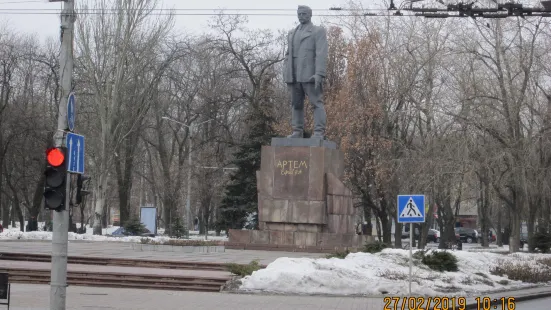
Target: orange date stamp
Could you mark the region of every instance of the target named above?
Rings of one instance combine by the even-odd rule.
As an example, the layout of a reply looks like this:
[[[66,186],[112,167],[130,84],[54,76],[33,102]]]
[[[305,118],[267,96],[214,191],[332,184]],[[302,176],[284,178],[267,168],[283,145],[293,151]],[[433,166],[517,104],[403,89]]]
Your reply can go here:
[[[467,306],[466,297],[384,297],[384,301],[385,305],[383,310],[465,310]]]

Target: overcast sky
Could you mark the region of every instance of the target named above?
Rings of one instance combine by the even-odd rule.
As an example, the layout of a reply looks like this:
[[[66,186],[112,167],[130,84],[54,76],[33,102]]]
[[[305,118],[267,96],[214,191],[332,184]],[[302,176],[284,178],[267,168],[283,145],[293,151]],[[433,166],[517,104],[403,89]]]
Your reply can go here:
[[[163,8],[186,9],[212,9],[208,11],[177,11],[178,14],[199,13],[211,13],[215,10],[224,8],[229,13],[236,13],[235,9],[274,9],[286,11],[241,11],[240,13],[264,14],[268,13],[279,14],[286,14],[292,16],[249,16],[249,26],[253,28],[288,29],[297,23],[296,9],[299,4],[310,5],[314,11],[313,23],[319,24],[321,18],[315,14],[327,14],[331,12],[319,10],[343,5],[347,0],[311,0],[307,1],[297,0],[280,0],[276,1],[256,0],[160,0]],[[61,2],[49,3],[45,0],[0,0],[0,24],[7,25],[24,33],[36,33],[42,40],[49,36],[57,37],[59,33],[59,11],[48,11],[56,8],[60,10],[62,6]],[[177,31],[190,32],[200,32],[206,25],[210,16],[199,16],[177,15],[175,27]],[[48,12],[57,14],[32,14],[28,11],[14,11],[15,9],[32,10],[36,12]],[[6,14],[15,12],[23,12],[26,14]]]
[[[159,0],[162,8],[172,8],[177,10],[175,31],[199,33],[205,28],[211,16],[205,15],[190,16],[185,14],[195,13],[204,14],[211,14],[220,9],[225,9],[227,13],[254,14],[283,14],[289,16],[259,16],[249,15],[249,28],[289,29],[297,23],[296,12],[298,4],[310,5],[314,12],[313,23],[320,24],[322,17],[316,15],[338,13],[327,11],[332,7],[343,7],[349,0],[278,0],[274,1],[260,0]],[[59,37],[59,12],[62,6],[62,2],[54,2],[50,3],[46,0],[0,0],[0,29],[6,25],[23,33],[35,33],[43,40],[48,36]],[[365,7],[381,9],[387,7],[388,0],[357,0]],[[425,0],[421,2],[417,2],[416,6],[422,5],[432,7],[438,7],[437,0]],[[523,4],[533,6],[539,4],[539,0],[520,0]],[[407,0],[394,0],[397,6]],[[489,2],[495,0],[479,0],[478,3]],[[51,14],[30,14],[31,12],[44,13],[53,13]],[[457,0],[444,0],[446,4]],[[501,3],[509,0],[496,0]],[[239,11],[236,9],[249,9]],[[82,0],[76,0],[77,4]]]

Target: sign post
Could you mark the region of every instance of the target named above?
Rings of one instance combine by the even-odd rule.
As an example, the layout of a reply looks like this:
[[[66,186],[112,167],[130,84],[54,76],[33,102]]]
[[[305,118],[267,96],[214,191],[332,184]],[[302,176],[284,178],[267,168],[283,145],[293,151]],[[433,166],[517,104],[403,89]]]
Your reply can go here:
[[[413,223],[425,223],[425,199],[424,195],[398,195],[397,201],[398,211],[398,223],[410,223],[409,258],[409,287],[408,291],[410,297],[411,295],[412,271],[413,267],[412,248],[414,231],[413,227]]]

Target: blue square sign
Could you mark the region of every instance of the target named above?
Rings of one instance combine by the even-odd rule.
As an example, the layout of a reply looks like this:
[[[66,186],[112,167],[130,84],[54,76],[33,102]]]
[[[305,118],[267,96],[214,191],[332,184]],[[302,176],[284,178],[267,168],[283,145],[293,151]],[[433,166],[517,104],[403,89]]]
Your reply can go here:
[[[67,140],[67,146],[69,155],[68,166],[68,171],[72,173],[83,174],[84,172],[84,155],[85,149],[84,136],[72,133],[68,133],[66,138]]]
[[[398,223],[425,223],[425,199],[424,195],[398,195]]]

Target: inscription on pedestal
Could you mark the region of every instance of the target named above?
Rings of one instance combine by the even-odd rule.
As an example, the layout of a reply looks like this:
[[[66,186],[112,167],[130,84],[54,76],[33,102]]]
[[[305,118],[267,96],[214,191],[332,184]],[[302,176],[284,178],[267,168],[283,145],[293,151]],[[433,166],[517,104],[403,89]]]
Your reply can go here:
[[[292,148],[276,148],[274,155],[274,166],[273,199],[293,199],[306,200],[308,196],[309,174],[310,165],[309,158],[310,152],[308,147],[296,147]]]
[[[308,165],[306,160],[281,160],[276,163],[276,167],[281,175],[289,175],[287,176],[299,175],[305,173],[308,169]]]

